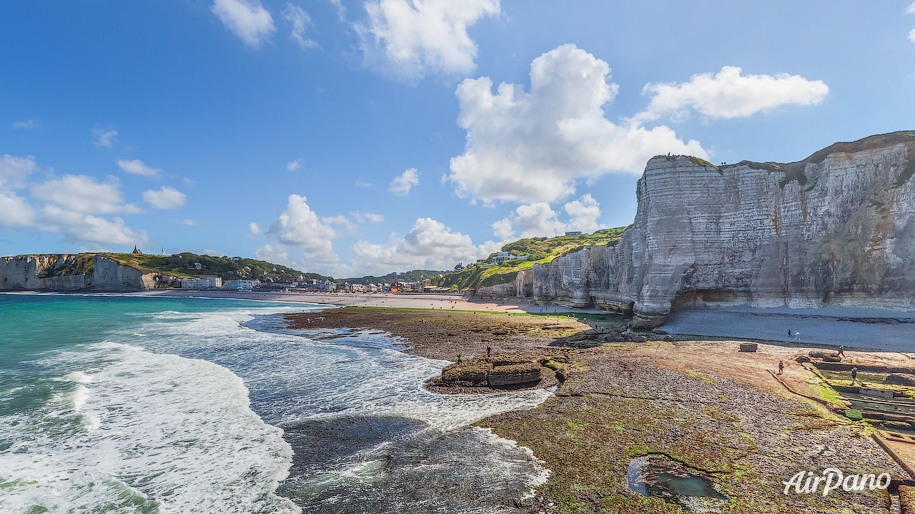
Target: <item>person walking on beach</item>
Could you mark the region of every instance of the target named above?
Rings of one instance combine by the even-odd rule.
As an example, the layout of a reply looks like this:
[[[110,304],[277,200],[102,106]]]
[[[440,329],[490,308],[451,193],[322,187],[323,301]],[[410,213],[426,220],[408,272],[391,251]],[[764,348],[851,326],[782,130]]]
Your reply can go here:
[[[778,375],[782,375],[783,373],[784,367],[784,363],[781,359],[779,362],[778,369],[779,367]]]
[[[857,368],[855,367],[854,366],[851,370],[852,384],[855,384],[857,375]]]
[[[490,360],[491,358],[492,348],[489,346],[487,346],[486,349],[487,355],[487,359]]]
[[[844,346],[840,346],[838,350],[838,354],[839,356],[844,358],[845,356],[844,350]]]
[[[792,332],[790,328],[788,330],[788,337],[791,338],[792,336]]]

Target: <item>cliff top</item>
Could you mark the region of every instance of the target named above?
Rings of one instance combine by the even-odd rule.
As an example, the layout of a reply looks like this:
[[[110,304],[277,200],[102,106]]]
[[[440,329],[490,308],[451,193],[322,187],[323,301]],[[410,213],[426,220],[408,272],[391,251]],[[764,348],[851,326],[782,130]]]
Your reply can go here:
[[[226,279],[241,278],[249,278],[269,282],[287,282],[305,279],[328,280],[333,278],[313,273],[306,273],[281,265],[254,259],[236,257],[200,255],[188,252],[171,255],[164,255],[101,252],[97,253],[62,254],[31,254],[5,257],[12,259],[34,257],[44,257],[57,262],[42,272],[47,276],[55,276],[87,273],[92,271],[95,257],[104,257],[124,266],[129,266],[145,274],[151,273],[182,277],[213,275]]]
[[[712,168],[721,173],[725,170],[741,167],[747,167],[751,169],[782,173],[785,175],[781,183],[782,187],[795,180],[801,185],[805,185],[807,179],[803,172],[809,164],[819,164],[825,161],[829,155],[837,153],[852,153],[889,147],[899,144],[906,144],[909,154],[908,164],[899,178],[898,183],[903,183],[915,175],[915,131],[907,130],[869,136],[852,142],[837,142],[812,154],[803,160],[788,163],[768,162],[760,162],[744,160],[734,164],[717,166],[703,159],[692,156],[656,156],[651,160],[660,159],[672,160],[678,158],[685,158],[700,166]]]

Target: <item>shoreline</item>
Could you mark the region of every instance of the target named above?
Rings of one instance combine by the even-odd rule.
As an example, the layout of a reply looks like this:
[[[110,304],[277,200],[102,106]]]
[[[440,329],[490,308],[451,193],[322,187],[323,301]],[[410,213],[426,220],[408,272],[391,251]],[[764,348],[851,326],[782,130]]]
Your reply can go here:
[[[435,297],[444,309],[429,308],[424,297],[402,296],[388,305],[389,296],[372,295],[369,299],[381,308],[332,309],[287,315],[305,323],[300,328],[320,330],[344,328],[385,332],[408,343],[405,353],[451,361],[459,355],[482,355],[488,345],[498,352],[561,353],[564,376],[548,399],[533,408],[506,412],[482,419],[470,426],[490,429],[493,435],[530,449],[552,474],[539,488],[531,508],[549,512],[562,508],[607,509],[628,512],[674,512],[679,508],[661,498],[636,495],[627,489],[624,478],[631,459],[649,456],[679,463],[713,480],[719,491],[732,499],[726,512],[842,512],[886,512],[883,491],[822,497],[782,495],[780,483],[801,469],[839,468],[848,473],[866,473],[878,468],[901,478],[906,474],[869,436],[878,430],[864,422],[852,422],[823,406],[837,401],[820,376],[794,360],[814,347],[795,340],[776,345],[760,341],[757,353],[738,353],[738,339],[663,340],[663,333],[639,332],[648,339],[642,342],[600,341],[607,328],[627,322],[620,316],[569,318],[570,311],[529,313],[504,305],[505,311],[480,310],[477,302],[458,303],[460,299]],[[860,366],[875,365],[904,367],[915,372],[915,363],[909,355],[886,351],[857,351],[847,348],[844,363]],[[283,296],[292,296],[309,305],[338,305],[341,298],[366,308],[364,295],[321,295],[323,301],[338,300],[336,304],[316,302],[316,295],[258,294],[240,299],[289,302]],[[181,294],[120,294],[116,296],[205,297],[200,290]],[[787,364],[781,381],[771,375],[780,360]],[[915,448],[906,461],[915,462]],[[229,292],[218,298],[238,298]],[[472,307],[469,311],[457,309],[458,305]]]
[[[624,486],[629,458],[650,455],[684,465],[714,481],[719,491],[731,498],[727,512],[839,512],[845,509],[857,512],[887,512],[884,492],[837,494],[825,499],[808,495],[784,496],[781,483],[801,469],[836,467],[851,473],[877,468],[905,478],[905,471],[865,433],[875,430],[863,422],[853,423],[824,407],[832,400],[816,377],[794,359],[817,347],[793,341],[776,344],[761,342],[757,353],[740,353],[738,339],[661,341],[662,334],[653,333],[645,343],[588,341],[584,347],[574,346],[593,326],[562,316],[514,316],[509,313],[451,312],[397,308],[374,309],[339,309],[317,313],[286,315],[295,328],[313,329],[346,328],[383,331],[408,343],[404,351],[426,357],[454,361],[457,355],[481,355],[488,344],[496,351],[560,352],[563,356],[565,376],[548,399],[532,409],[512,411],[486,418],[473,425],[530,449],[552,474],[538,489],[530,510],[550,512],[570,507],[627,512],[678,512],[678,507],[660,498],[635,495]],[[870,363],[911,367],[908,357],[894,352],[857,351],[847,348],[847,362],[859,365]],[[781,382],[771,375],[780,360],[788,364]],[[561,322],[562,330],[542,331],[553,320]],[[810,453],[817,448],[842,448],[842,452]],[[800,394],[822,400],[821,404],[789,391],[783,384],[788,384]],[[432,392],[471,392],[464,390],[438,391],[424,384]]]

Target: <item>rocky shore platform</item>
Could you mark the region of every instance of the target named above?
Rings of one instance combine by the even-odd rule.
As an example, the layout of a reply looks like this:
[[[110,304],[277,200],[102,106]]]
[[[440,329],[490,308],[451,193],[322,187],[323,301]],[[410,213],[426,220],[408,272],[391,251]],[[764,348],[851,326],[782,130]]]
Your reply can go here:
[[[827,468],[837,468],[847,475],[889,473],[897,484],[912,480],[904,468],[915,456],[899,442],[891,454],[878,440],[885,432],[869,421],[844,415],[844,399],[833,386],[845,378],[812,368],[808,353],[823,349],[757,341],[756,351],[740,351],[741,340],[681,340],[662,332],[628,332],[621,317],[590,315],[576,317],[413,309],[349,308],[286,316],[292,327],[307,329],[379,329],[402,339],[409,353],[453,362],[426,387],[450,393],[504,391],[504,385],[491,387],[489,378],[503,366],[515,376],[527,374],[531,381],[509,387],[555,387],[555,394],[535,409],[505,413],[476,423],[531,449],[552,474],[523,505],[532,512],[680,512],[694,510],[710,512],[755,513],[900,512],[897,488],[823,493],[785,493],[785,483],[802,470],[819,477]],[[904,353],[847,351],[841,363],[866,369],[887,369],[915,376],[915,357]],[[658,490],[659,482],[702,480],[708,494],[700,498]],[[777,375],[779,361],[785,365],[783,374]],[[874,375],[863,374],[865,380],[878,380]],[[641,466],[656,466],[639,472]]]

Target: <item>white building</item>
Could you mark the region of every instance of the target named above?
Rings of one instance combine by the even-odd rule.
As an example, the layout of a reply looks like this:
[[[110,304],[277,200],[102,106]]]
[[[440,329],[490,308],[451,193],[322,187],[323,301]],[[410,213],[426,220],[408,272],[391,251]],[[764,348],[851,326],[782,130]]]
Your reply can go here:
[[[188,289],[212,289],[223,288],[222,280],[220,277],[212,276],[204,276],[200,277],[188,278],[181,279],[181,288]]]
[[[251,291],[255,287],[259,285],[259,281],[255,280],[243,280],[226,280],[224,283],[224,287],[227,289],[243,291]]]
[[[508,252],[502,251],[496,254],[492,259],[494,262],[498,263],[508,261],[523,261],[528,259],[530,257],[527,255],[513,255]]]

